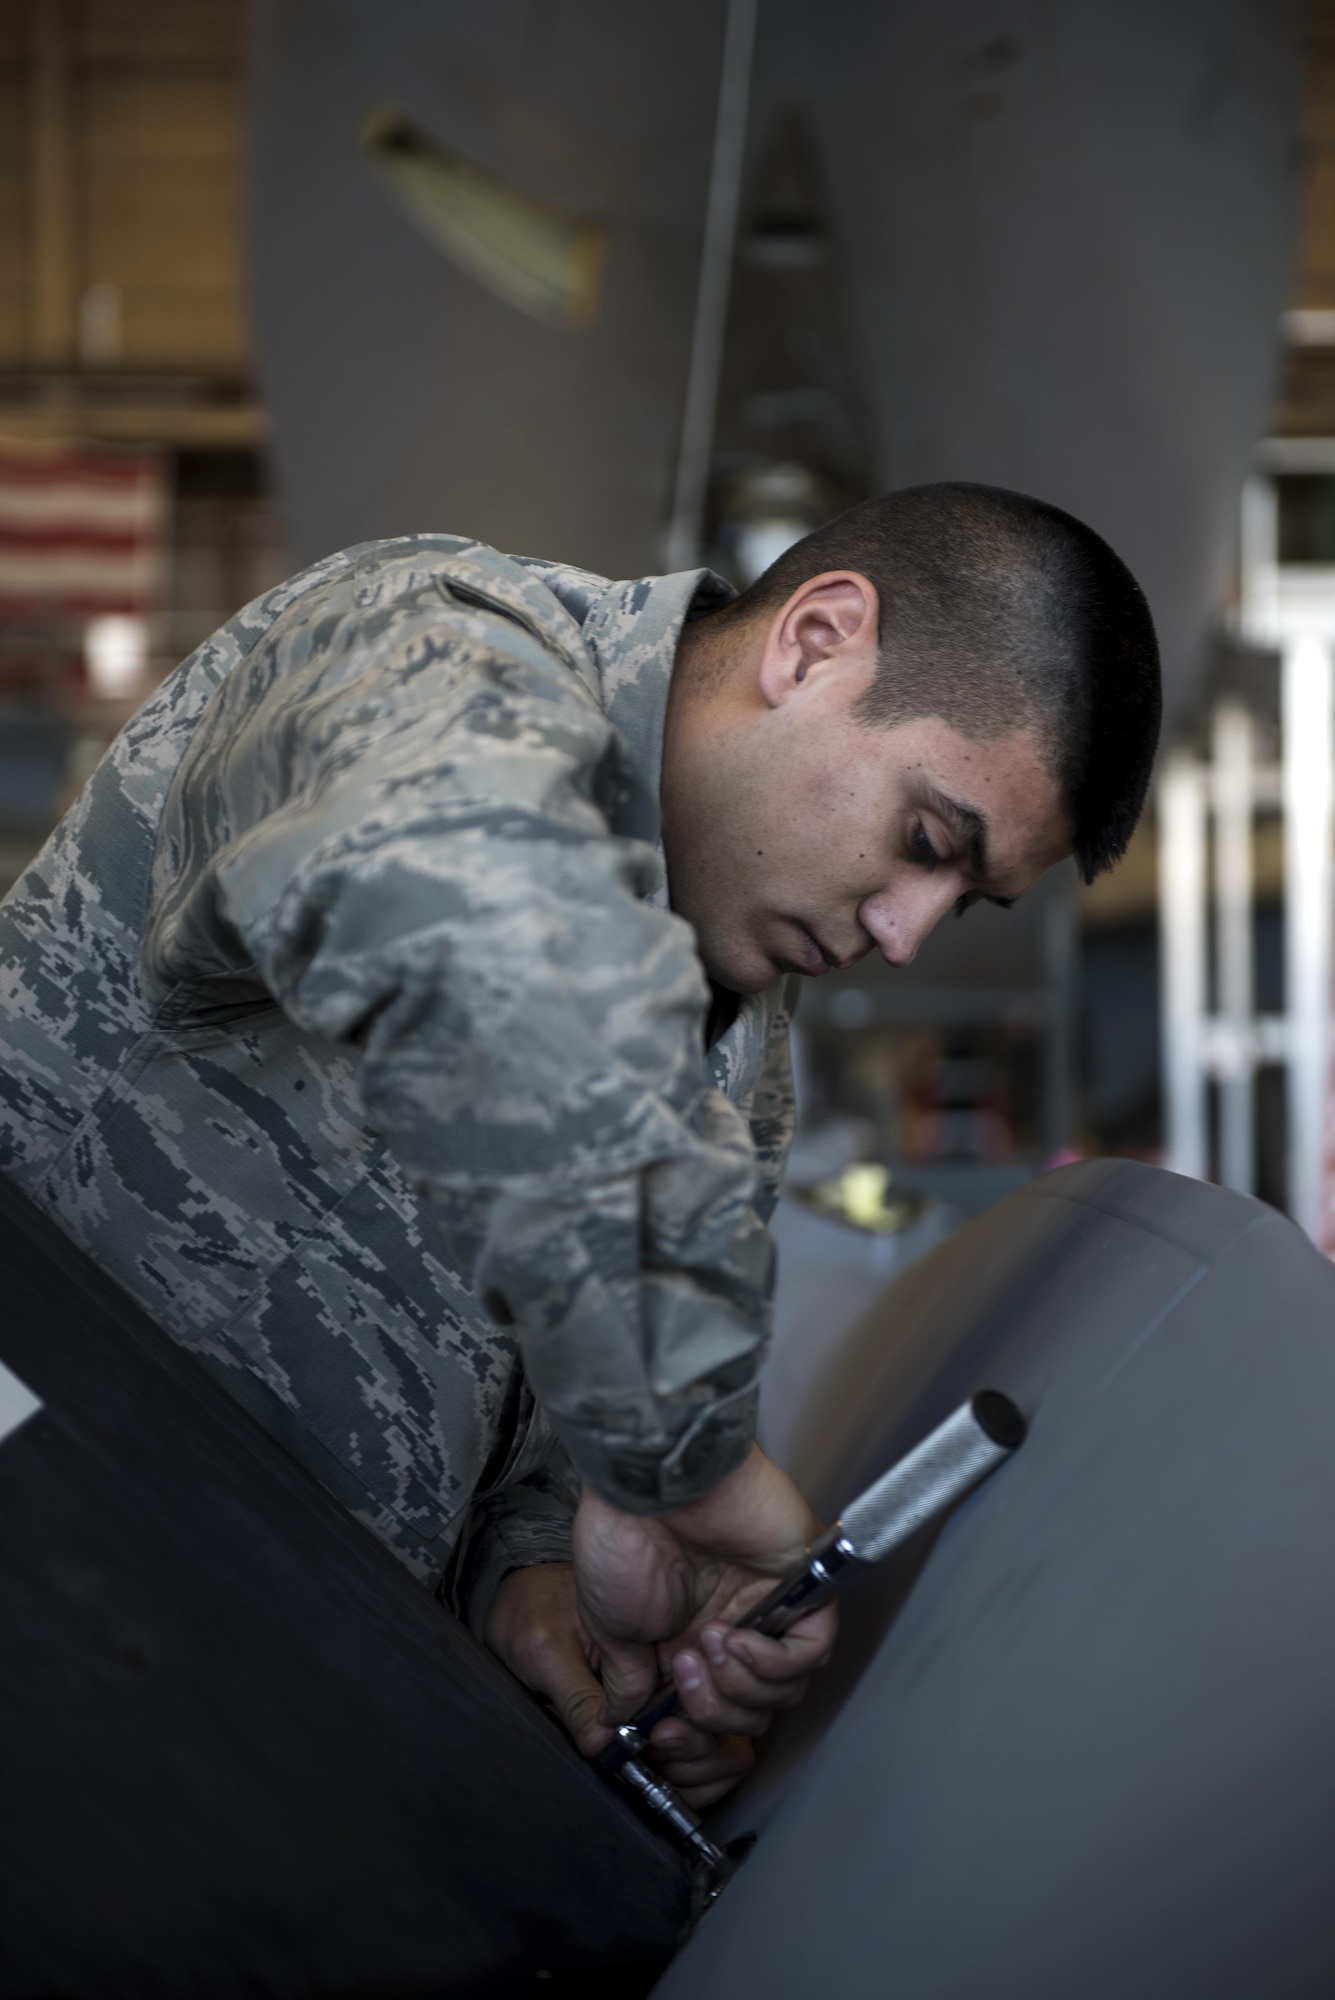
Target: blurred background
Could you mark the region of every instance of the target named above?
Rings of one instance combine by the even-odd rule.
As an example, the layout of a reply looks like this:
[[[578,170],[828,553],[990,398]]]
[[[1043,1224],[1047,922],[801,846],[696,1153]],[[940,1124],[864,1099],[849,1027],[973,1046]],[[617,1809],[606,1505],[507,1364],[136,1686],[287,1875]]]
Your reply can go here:
[[[798,1038],[802,1125],[781,1220],[786,1318],[845,1319],[894,1267],[1047,1164],[1074,1154],[1127,1153],[1257,1191],[1335,1249],[1330,1059],[1335,590],[1335,3],[1243,0],[825,0],[679,0],[672,8],[583,0],[0,0],[0,886],[14,880],[128,712],[198,641],[269,583],[338,545],[422,528],[454,531],[622,576],[706,561],[743,584],[806,529],[882,487],[957,476],[1029,489],[1088,519],[1129,562],[1149,592],[1163,644],[1170,719],[1156,803],[1123,866],[1088,891],[1063,874],[1011,914],[983,907],[944,929],[906,973],[868,964],[808,992]]]

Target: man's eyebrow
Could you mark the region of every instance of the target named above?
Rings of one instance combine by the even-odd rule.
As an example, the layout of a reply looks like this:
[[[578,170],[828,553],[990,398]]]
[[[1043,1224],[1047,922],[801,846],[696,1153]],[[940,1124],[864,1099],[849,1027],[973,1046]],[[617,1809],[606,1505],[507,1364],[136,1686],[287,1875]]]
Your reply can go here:
[[[967,848],[967,870],[975,884],[986,882],[990,865],[988,843],[990,830],[986,815],[976,808],[954,799],[931,786],[926,786],[923,794],[925,803],[950,825]],[[990,895],[983,891],[983,898],[1003,908],[1012,908],[1015,899]]]

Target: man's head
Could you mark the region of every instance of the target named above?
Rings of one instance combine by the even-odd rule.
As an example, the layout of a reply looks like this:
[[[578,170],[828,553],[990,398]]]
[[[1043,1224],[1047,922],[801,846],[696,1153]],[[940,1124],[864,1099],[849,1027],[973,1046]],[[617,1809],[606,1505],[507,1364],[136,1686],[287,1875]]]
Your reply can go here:
[[[903,490],[863,504],[794,545],[735,603],[685,628],[674,673],[662,772],[664,835],[674,907],[694,924],[710,975],[738,991],[756,991],[786,971],[818,973],[879,948],[890,963],[906,963],[941,915],[983,897],[1009,903],[1070,852],[1087,881],[1120,858],[1139,817],[1150,778],[1160,718],[1158,654],[1149,609],[1131,574],[1101,539],[1061,510],[1001,489],[947,483]]]

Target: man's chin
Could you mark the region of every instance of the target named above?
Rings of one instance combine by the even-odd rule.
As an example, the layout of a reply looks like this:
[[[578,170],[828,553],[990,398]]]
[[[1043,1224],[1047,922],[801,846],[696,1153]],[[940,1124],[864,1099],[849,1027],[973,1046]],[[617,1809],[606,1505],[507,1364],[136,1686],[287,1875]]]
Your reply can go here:
[[[702,955],[706,971],[713,985],[742,999],[766,990],[787,975],[787,968],[780,968],[767,958],[759,958],[744,965],[732,960],[715,963]]]
[[[709,978],[716,987],[744,998],[764,991],[788,974],[790,968],[775,961],[759,941],[747,933],[727,932],[721,937],[703,935],[697,925],[696,933],[697,950]]]

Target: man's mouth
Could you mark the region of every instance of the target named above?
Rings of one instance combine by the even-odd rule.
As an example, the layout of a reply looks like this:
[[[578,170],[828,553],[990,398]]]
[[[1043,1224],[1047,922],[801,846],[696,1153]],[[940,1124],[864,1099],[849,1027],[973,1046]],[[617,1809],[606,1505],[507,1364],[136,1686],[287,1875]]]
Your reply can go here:
[[[818,938],[802,924],[794,920],[792,926],[798,945],[796,961],[790,968],[806,976],[817,977],[839,968],[840,961],[824,947]]]

